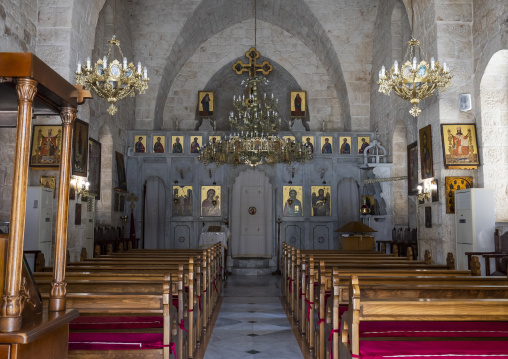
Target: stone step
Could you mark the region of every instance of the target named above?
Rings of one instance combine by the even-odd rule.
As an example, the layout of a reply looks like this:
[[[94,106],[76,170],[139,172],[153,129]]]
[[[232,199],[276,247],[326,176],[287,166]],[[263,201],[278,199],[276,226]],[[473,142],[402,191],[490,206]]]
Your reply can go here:
[[[232,265],[228,266],[228,270],[234,275],[269,275],[277,269],[273,265],[272,260],[268,259],[246,258],[244,259],[232,259]]]

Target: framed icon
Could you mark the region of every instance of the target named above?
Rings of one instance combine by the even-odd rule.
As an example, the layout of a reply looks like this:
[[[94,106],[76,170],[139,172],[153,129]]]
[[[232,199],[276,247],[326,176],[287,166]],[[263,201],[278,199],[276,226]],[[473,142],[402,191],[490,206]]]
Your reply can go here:
[[[214,216],[221,216],[221,186],[201,186],[201,217]]]
[[[172,216],[191,216],[193,207],[193,190],[192,186],[179,186],[175,185],[173,188],[173,197]]]
[[[291,91],[290,94],[290,117],[295,118],[301,118],[306,117],[306,91]]]
[[[208,139],[209,143],[213,145],[213,144],[218,143],[221,141],[221,136],[217,136],[219,135],[215,136],[209,136]]]
[[[350,154],[351,152],[351,143],[352,137],[342,136],[340,137],[339,138],[340,147],[339,152],[341,154]]]
[[[302,136],[302,142],[308,149],[310,154],[314,153],[314,137],[312,136]]]
[[[431,125],[429,125],[419,130],[420,151],[421,171],[421,175],[422,179],[425,179],[434,177],[433,170],[433,161],[432,142]]]
[[[89,157],[88,176],[88,180],[90,184],[89,189],[89,193],[94,194],[96,200],[100,200],[100,192],[101,170],[101,143],[89,137]]]
[[[302,186],[283,186],[283,215],[290,217],[298,217],[303,216],[303,195]]]
[[[454,192],[457,190],[473,188],[473,176],[467,176],[465,177],[445,177],[445,187],[446,209],[446,213],[451,214],[455,213]]]
[[[172,153],[183,153],[183,147],[184,137],[182,136],[172,136]]]
[[[331,216],[331,186],[311,186],[311,196],[312,216]]]
[[[418,192],[418,152],[417,141],[407,146],[407,156],[408,190],[408,195],[416,195]]]
[[[73,137],[72,166],[72,175],[87,177],[88,143],[88,131],[89,125],[85,122],[77,119],[74,123]]]
[[[31,147],[30,166],[35,169],[56,169],[60,166],[61,156],[62,126],[46,125],[33,125],[33,131]]]
[[[365,149],[370,145],[370,137],[368,136],[361,136],[359,137],[358,138],[358,153],[360,154],[364,154]]]
[[[145,153],[146,151],[146,135],[135,135],[134,137],[135,139],[134,152],[137,153]]]
[[[214,92],[210,91],[198,91],[198,116],[201,117],[213,117],[214,113]]]
[[[321,153],[325,153],[326,154],[331,153],[333,152],[332,147],[333,149],[333,137],[331,136],[321,136]]]
[[[480,165],[475,124],[441,124],[441,130],[444,160],[444,165],[446,169],[452,168],[461,169],[475,169]]]
[[[165,136],[161,135],[154,134],[153,136],[152,134],[153,153],[165,153]]]
[[[198,153],[199,155],[201,147],[202,143],[202,136],[191,136],[192,141],[190,145],[190,153],[194,153],[192,154]]]

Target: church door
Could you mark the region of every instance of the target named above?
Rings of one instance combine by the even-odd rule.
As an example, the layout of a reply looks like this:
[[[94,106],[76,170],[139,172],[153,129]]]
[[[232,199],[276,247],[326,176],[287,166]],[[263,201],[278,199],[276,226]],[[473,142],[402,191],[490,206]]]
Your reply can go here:
[[[273,254],[273,229],[272,186],[269,182],[268,178],[262,171],[249,169],[238,176],[233,186],[231,216],[231,230],[232,236],[230,241],[232,257],[254,257],[271,258]]]
[[[166,195],[165,186],[163,180],[158,177],[150,177],[146,180],[145,187],[144,220],[144,249],[161,249],[166,248],[165,243],[165,223]]]

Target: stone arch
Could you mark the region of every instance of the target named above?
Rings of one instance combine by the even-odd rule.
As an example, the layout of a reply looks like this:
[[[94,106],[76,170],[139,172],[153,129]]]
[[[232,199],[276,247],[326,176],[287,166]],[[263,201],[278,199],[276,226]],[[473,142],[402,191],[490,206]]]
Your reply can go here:
[[[228,119],[228,115],[232,105],[231,99],[236,95],[245,94],[245,90],[240,81],[243,77],[238,76],[232,69],[232,65],[237,61],[233,60],[221,68],[207,83],[203,90],[211,89],[215,90],[215,108],[216,130],[221,131],[231,131]],[[284,114],[289,114],[289,96],[284,96],[280,97],[281,94],[287,94],[292,90],[302,90],[295,78],[283,67],[275,61],[264,57],[260,61],[268,60],[273,65],[276,70],[270,78],[270,82],[261,87],[259,94],[267,93],[267,95],[273,94],[279,99],[279,113]],[[281,129],[285,131],[289,130],[289,123],[283,123]],[[198,118],[196,114],[196,131],[199,127],[202,119]],[[284,120],[289,120],[288,116],[283,115]],[[308,113],[311,111],[307,105]],[[304,121],[308,120],[305,117]]]
[[[508,136],[508,50],[504,49],[497,52],[492,56],[486,67],[480,83],[481,118],[481,130],[479,134],[480,153],[482,165],[479,172],[479,178],[480,186],[494,190],[496,217],[496,222],[508,222],[508,184],[506,180],[508,173],[508,162],[506,156],[508,152],[508,144],[506,140]]]
[[[403,120],[398,120],[395,125],[392,138],[393,152],[393,170],[392,174],[394,177],[403,176],[407,176],[407,128]],[[408,226],[408,181],[398,181],[393,183],[393,221],[395,226]]]
[[[162,128],[164,107],[173,82],[181,69],[202,43],[221,31],[235,24],[254,17],[254,7],[246,6],[241,0],[229,1],[222,0],[215,4],[212,12],[208,1],[202,1],[196,8],[183,27],[171,50],[162,74],[162,79],[159,85],[154,112],[154,128]],[[326,69],[338,94],[341,109],[342,123],[350,123],[350,110],[348,92],[343,72],[338,57],[326,32],[307,4],[302,0],[287,2],[280,0],[267,1],[261,0],[257,12],[258,19],[280,27],[294,36],[301,39],[309,49],[313,51]]]

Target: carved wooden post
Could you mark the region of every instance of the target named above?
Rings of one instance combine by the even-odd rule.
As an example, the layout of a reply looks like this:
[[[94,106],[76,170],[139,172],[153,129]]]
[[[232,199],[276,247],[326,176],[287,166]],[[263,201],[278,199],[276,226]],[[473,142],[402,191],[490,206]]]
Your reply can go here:
[[[32,108],[33,100],[37,91],[37,82],[28,78],[18,78],[16,86],[18,97],[18,107],[13,179],[12,190],[10,224],[9,239],[7,247],[7,255],[5,271],[4,291],[0,311],[0,332],[7,332],[17,331],[21,328],[22,320],[21,314],[23,303],[19,292],[20,290],[25,222],[26,208],[26,196],[29,160],[29,149],[32,127]]]
[[[61,116],[63,127],[60,170],[59,175],[58,198],[56,221],[55,248],[53,271],[53,281],[51,285],[49,304],[49,311],[64,311],[66,308],[65,298],[66,294],[65,271],[67,240],[68,217],[70,172],[71,162],[73,124],[76,118],[77,109],[73,108],[61,108]]]

